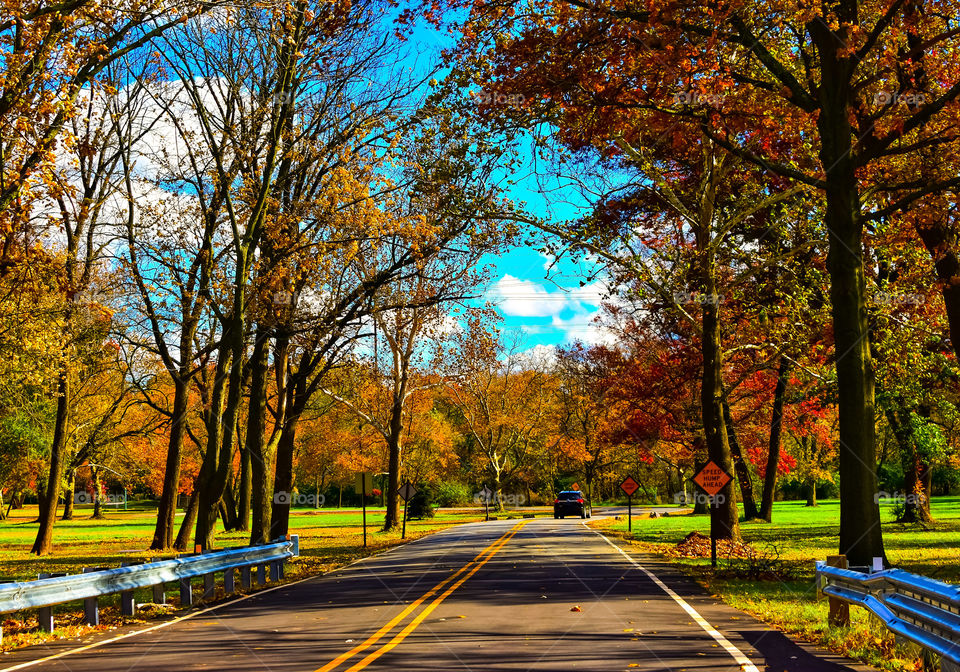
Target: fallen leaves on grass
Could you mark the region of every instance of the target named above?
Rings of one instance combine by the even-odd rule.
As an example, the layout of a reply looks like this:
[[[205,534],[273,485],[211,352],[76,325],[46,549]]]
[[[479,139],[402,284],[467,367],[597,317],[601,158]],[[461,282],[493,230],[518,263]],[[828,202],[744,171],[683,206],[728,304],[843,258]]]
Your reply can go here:
[[[694,531],[685,536],[684,540],[674,546],[669,553],[675,557],[698,558],[710,557],[712,552],[710,537]],[[727,539],[718,539],[717,544],[717,556],[743,558],[751,558],[757,556],[757,551],[748,544],[738,541]]]

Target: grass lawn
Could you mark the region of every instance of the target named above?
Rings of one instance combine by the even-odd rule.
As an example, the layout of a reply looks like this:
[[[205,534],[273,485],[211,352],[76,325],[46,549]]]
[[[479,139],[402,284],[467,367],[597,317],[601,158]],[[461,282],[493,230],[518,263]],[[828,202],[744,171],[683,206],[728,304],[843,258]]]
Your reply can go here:
[[[0,580],[34,580],[40,572],[79,573],[84,566],[117,567],[122,562],[171,557],[176,554],[149,551],[156,515],[154,508],[132,508],[128,511],[108,509],[104,520],[92,520],[90,507],[78,508],[72,521],[57,521],[54,533],[54,550],[51,555],[38,558],[29,553],[37,530],[37,507],[33,506],[12,511],[9,519],[0,522]],[[384,508],[367,507],[367,548],[363,547],[362,512],[358,509],[293,509],[289,531],[300,536],[300,557],[288,563],[285,581],[332,570],[360,558],[404,542],[399,531],[386,533],[380,531],[385,515]],[[32,631],[37,623],[34,611],[4,615],[2,651],[46,639],[52,636]],[[433,519],[407,521],[406,540],[411,540],[456,524],[483,520],[483,510],[440,511]],[[169,614],[170,608],[146,607],[138,618],[122,618],[119,613],[119,595],[101,597],[101,629],[141,620],[153,613]],[[91,629],[81,624],[82,610],[77,604],[54,608],[58,615],[54,637],[79,636]],[[221,531],[216,540],[221,547],[247,545],[249,533]],[[136,592],[137,603],[148,603],[152,600],[149,589]],[[168,601],[177,606],[176,590],[168,593]],[[178,512],[178,524],[183,514]]]
[[[680,564],[693,576],[725,601],[785,631],[885,670],[919,670],[913,651],[895,648],[892,636],[863,609],[851,608],[852,624],[848,630],[827,628],[827,600],[817,600],[814,584],[814,561],[836,553],[839,530],[839,501],[827,499],[814,508],[805,507],[803,502],[780,502],[775,505],[772,523],[753,522],[740,524],[743,538],[764,556],[758,562],[721,557],[717,573],[711,571],[709,559],[677,557],[670,552],[692,530],[709,535],[709,516],[686,515],[652,519],[634,520],[632,536],[626,533],[627,521],[598,521],[593,524],[606,532],[628,539],[639,551],[663,555]],[[887,558],[894,566],[945,581],[960,583],[960,497],[939,497],[932,500],[932,513],[936,521],[926,529],[918,525],[904,525],[895,522],[891,505],[880,505]]]

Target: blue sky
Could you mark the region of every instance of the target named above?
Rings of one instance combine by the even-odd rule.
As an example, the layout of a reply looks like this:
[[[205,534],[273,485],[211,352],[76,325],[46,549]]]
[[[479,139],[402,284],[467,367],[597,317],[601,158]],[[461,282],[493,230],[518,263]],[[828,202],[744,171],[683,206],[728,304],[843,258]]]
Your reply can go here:
[[[518,247],[499,257],[489,257],[483,261],[493,267],[493,282],[482,298],[495,304],[504,319],[503,327],[507,335],[516,334],[521,338],[521,349],[570,343],[576,340],[594,343],[604,339],[603,333],[593,321],[599,311],[604,289],[602,282],[588,280],[597,270],[596,265],[587,259],[576,264],[563,258],[547,270],[553,260],[532,248]],[[531,214],[556,220],[576,217],[577,209],[573,203],[579,201],[577,194],[565,190],[554,183],[548,190],[533,176],[529,175],[519,179],[509,195],[518,203],[524,203]],[[456,38],[431,26],[419,25],[412,31],[412,49],[427,59],[414,59],[412,68],[422,67],[438,55],[441,49],[452,46]],[[580,281],[588,282],[587,286],[581,288]]]

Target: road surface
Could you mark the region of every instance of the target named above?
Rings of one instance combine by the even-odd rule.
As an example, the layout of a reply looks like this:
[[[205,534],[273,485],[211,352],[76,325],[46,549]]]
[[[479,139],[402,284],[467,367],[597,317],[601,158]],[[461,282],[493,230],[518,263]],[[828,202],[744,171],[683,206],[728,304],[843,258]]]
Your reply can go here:
[[[490,521],[451,528],[328,574],[260,593],[136,635],[78,650],[75,643],[55,643],[3,656],[0,670],[75,671],[267,670],[272,672],[447,671],[545,670],[722,672],[774,670],[778,672],[839,672],[863,669],[797,644],[746,615],[717,602],[667,564],[634,559],[576,519],[550,519]]]

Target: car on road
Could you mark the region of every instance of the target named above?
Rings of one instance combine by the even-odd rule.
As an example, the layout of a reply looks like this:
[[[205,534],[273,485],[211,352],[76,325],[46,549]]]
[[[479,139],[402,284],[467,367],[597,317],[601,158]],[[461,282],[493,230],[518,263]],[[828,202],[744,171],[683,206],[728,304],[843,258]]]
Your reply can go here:
[[[582,491],[561,491],[555,500],[554,505],[554,519],[563,518],[567,515],[575,515],[581,518],[590,518],[592,514],[591,506],[584,497]]]

